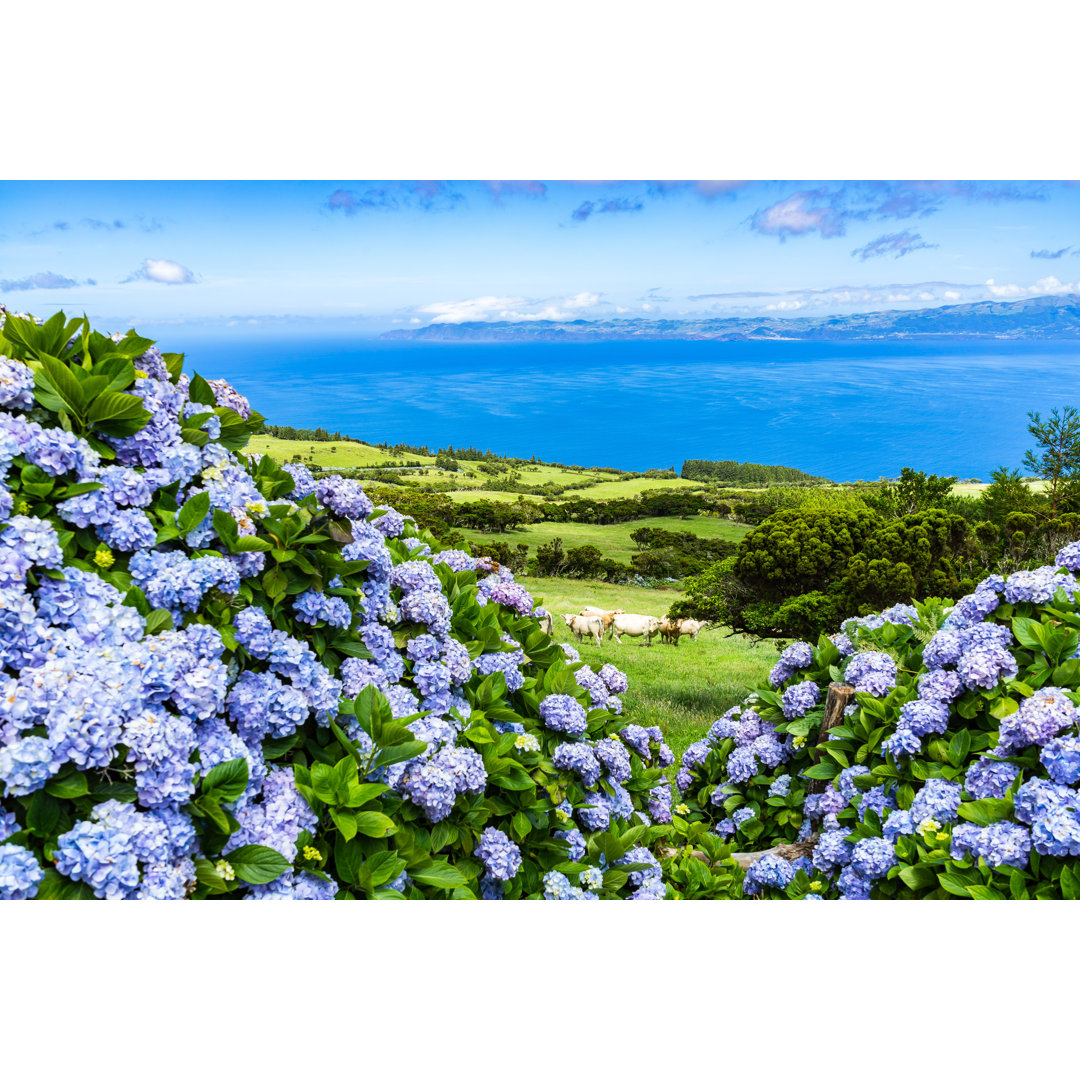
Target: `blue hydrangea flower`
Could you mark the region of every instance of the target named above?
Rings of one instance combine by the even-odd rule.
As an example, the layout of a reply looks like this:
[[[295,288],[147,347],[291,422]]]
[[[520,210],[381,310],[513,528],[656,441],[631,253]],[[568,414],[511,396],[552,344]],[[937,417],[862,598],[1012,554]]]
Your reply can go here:
[[[1018,767],[1007,762],[994,761],[989,758],[981,758],[970,764],[964,779],[964,787],[974,799],[993,798],[1002,798],[1020,772]]]
[[[897,669],[895,661],[888,654],[874,651],[859,652],[849,660],[844,679],[858,691],[868,693],[879,698],[886,695],[896,686]]]
[[[743,883],[743,891],[745,895],[752,896],[757,895],[765,889],[785,890],[794,878],[796,871],[791,862],[774,854],[766,854],[751,864],[747,870]]]
[[[563,694],[549,694],[541,702],[539,708],[540,718],[549,729],[571,735],[581,735],[587,730],[587,717],[584,707],[571,696]]]
[[[885,876],[892,867],[898,864],[893,842],[877,837],[868,837],[858,840],[853,847],[851,857],[851,866],[868,880],[875,880]]]
[[[821,700],[821,691],[817,684],[808,680],[789,686],[784,692],[781,699],[781,706],[783,714],[787,719],[801,718]]]
[[[782,651],[778,662],[770,672],[768,679],[771,686],[776,687],[780,686],[797,671],[810,666],[813,661],[813,651],[811,646],[806,642],[799,641],[792,644]]]
[[[819,838],[812,855],[812,862],[815,868],[824,873],[831,873],[848,865],[851,861],[853,846],[846,839],[847,834],[845,830],[839,829],[825,832]]]
[[[520,849],[517,844],[510,840],[506,833],[498,828],[488,827],[482,833],[475,849],[475,855],[484,865],[488,875],[494,880],[509,881],[515,876],[520,868],[522,860]]]
[[[32,899],[37,893],[39,884],[44,879],[44,871],[31,851],[14,844],[1,844],[0,849],[0,899],[5,900]]]
[[[910,810],[912,820],[920,824],[930,818],[943,823],[957,820],[962,788],[960,784],[940,779],[928,779],[915,797]]]

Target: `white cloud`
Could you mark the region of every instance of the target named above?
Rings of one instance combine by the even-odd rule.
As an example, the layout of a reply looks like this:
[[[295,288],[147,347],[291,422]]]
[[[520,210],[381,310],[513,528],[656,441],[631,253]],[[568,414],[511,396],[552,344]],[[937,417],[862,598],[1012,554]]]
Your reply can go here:
[[[993,279],[989,279],[986,283],[987,288],[991,295],[997,298],[1016,298],[1043,295],[1064,295],[1074,293],[1080,293],[1080,282],[1074,283],[1063,283],[1052,275],[1041,279],[1032,285],[1028,286],[1013,284],[996,285]]]
[[[806,302],[802,300],[781,300],[774,304],[766,305],[764,310],[771,311],[792,311],[800,309],[806,306]]]
[[[196,279],[194,274],[191,270],[179,263],[172,260],[146,258],[139,269],[133,272],[123,283],[141,280],[151,281],[170,285],[187,284],[194,283]]]
[[[580,317],[581,313],[600,304],[600,294],[583,292],[568,297],[536,301],[521,297],[507,297],[487,296],[458,301],[442,301],[422,306],[416,309],[420,314],[433,316],[431,323],[458,324],[468,322],[499,322],[564,321]]]

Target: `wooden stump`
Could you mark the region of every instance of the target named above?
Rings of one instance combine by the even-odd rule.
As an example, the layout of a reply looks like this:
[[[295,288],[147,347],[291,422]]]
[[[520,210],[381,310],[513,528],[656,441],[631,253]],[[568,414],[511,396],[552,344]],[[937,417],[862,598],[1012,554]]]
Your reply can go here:
[[[811,755],[813,765],[818,764],[824,744],[827,740],[829,731],[843,722],[845,709],[853,703],[856,691],[853,686],[832,682],[829,687],[825,705],[823,721]],[[820,794],[824,792],[829,782],[825,780],[810,780],[808,784],[808,794]]]

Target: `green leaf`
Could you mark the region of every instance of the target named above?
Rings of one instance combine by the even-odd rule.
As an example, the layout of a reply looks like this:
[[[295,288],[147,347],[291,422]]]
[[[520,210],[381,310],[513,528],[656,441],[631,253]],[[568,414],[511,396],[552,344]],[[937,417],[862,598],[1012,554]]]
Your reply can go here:
[[[106,391],[98,396],[89,407],[86,418],[89,423],[100,427],[119,421],[149,420],[150,414],[144,407],[140,398],[130,394],[113,391]]]
[[[1013,808],[1012,797],[1003,799],[987,798],[971,802],[962,802],[959,807],[960,816],[976,825],[984,827],[1005,819]]]
[[[346,841],[351,841],[357,834],[357,813],[331,805],[328,811],[335,825]]]
[[[27,829],[39,837],[46,838],[52,834],[59,820],[60,810],[60,804],[52,795],[43,790],[38,790],[32,797],[27,811],[26,822]]]
[[[1066,865],[1062,868],[1060,880],[1063,898],[1067,900],[1074,900],[1080,898],[1080,876],[1070,866]]]
[[[220,802],[232,802],[242,794],[247,786],[249,775],[248,761],[243,757],[230,760],[213,767],[202,781],[201,793],[205,796],[209,796]]]
[[[88,784],[86,775],[82,772],[75,772],[64,778],[56,777],[46,785],[45,789],[50,795],[63,799],[76,799],[88,793]]]
[[[938,876],[938,884],[946,891],[954,895],[962,897],[966,899],[970,897],[968,884],[960,877],[953,874],[946,873]]]
[[[225,857],[239,878],[251,884],[265,884],[274,880],[290,868],[290,864],[281,853],[267,846],[255,844],[248,844],[229,852]]]
[[[947,753],[949,763],[954,767],[959,767],[964,761],[970,751],[971,739],[969,731],[965,728],[957,732],[950,741]]]
[[[222,510],[215,508],[213,512],[213,522],[214,528],[222,542],[229,548],[230,552],[234,550],[239,537],[237,522],[232,515]]]
[[[380,783],[359,783],[353,782],[347,787],[347,792],[343,805],[352,808],[356,808],[364,805],[389,790],[388,785]]]
[[[44,355],[40,357],[41,367],[35,372],[35,382],[44,390],[52,392],[63,404],[64,410],[70,413],[81,422],[85,403],[83,392],[79,382],[65,363],[53,357]]]
[[[233,549],[237,553],[260,551],[264,552],[271,550],[272,546],[269,542],[261,538],[254,536],[239,536]]]
[[[532,777],[519,766],[513,765],[508,771],[488,777],[491,783],[506,790],[517,791],[527,790],[535,786],[535,782]]]
[[[519,839],[524,839],[532,829],[532,825],[527,816],[522,811],[517,811],[512,818],[511,827]]]
[[[383,851],[372,855],[363,865],[368,874],[372,888],[376,888],[396,879],[406,867],[405,861],[391,852]]]
[[[210,509],[210,494],[204,491],[197,494],[186,501],[176,515],[176,526],[181,534],[185,535],[199,526],[205,519]]]
[[[42,900],[94,900],[95,896],[92,888],[84,882],[74,882],[60,874],[54,867],[48,866],[44,868],[44,877],[39,884],[35,899]]]
[[[1023,872],[1017,868],[1014,868],[1010,877],[1010,894],[1014,900],[1028,899],[1029,895],[1027,891],[1025,877]]]
[[[153,609],[146,618],[146,635],[153,635],[176,629],[172,615],[167,609]]]
[[[374,811],[358,811],[354,815],[357,832],[373,838],[382,838],[390,835],[397,831],[396,826],[392,819],[382,813]]]
[[[262,584],[268,598],[273,601],[284,594],[288,586],[288,579],[281,567],[275,563],[261,578]]]
[[[410,869],[409,873],[414,880],[424,884],[440,888],[451,889],[467,884],[467,880],[457,868],[445,862],[436,861],[421,869]]]
[[[934,887],[937,883],[937,875],[932,867],[921,864],[907,866],[900,871],[899,878],[913,891],[919,891],[926,888]]]
[[[173,383],[177,382],[182,372],[184,354],[180,353],[163,353],[162,357],[166,365],[170,378]]]
[[[807,769],[803,774],[806,778],[827,780],[836,777],[841,771],[841,767],[834,762],[822,762]]]
[[[207,887],[212,893],[225,893],[230,891],[230,885],[219,874],[213,862],[204,858],[194,858],[196,870],[196,879],[199,884]]]
[[[217,405],[213,390],[205,379],[197,373],[192,376],[189,387],[189,399],[197,404],[208,405],[212,410]]]
[[[457,826],[447,822],[443,821],[435,825],[431,835],[431,849],[433,853],[437,853],[450,844],[454,843],[457,839],[459,834]]]
[[[1043,647],[1042,643],[1041,624],[1029,618],[1015,617],[1012,621],[1012,629],[1017,639],[1026,647],[1034,650],[1041,651]]]
[[[361,843],[354,843],[345,839],[343,835],[339,833],[335,840],[334,849],[334,862],[337,878],[348,884],[354,884],[359,881],[361,867],[363,863],[363,849]]]
[[[992,888],[984,885],[970,885],[967,890],[972,899],[979,900],[1002,900],[1006,898]]]
[[[129,387],[135,380],[135,369],[132,359],[128,356],[115,353],[99,360],[93,367],[93,375],[97,377],[104,377],[107,391],[118,391]]]
[[[374,767],[380,767],[401,762],[415,757],[424,752],[429,747],[425,741],[413,740],[393,746],[385,747],[379,751],[374,760]]]

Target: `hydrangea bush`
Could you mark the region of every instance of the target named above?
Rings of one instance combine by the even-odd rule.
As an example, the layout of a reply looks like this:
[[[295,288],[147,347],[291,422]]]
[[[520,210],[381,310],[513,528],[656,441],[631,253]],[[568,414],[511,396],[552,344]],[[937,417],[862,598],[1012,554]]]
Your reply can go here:
[[[373,505],[358,483],[242,452],[262,419],[231,385],[183,373],[183,359],[134,334],[105,336],[59,314],[44,323],[0,313],[0,898],[328,898],[660,898],[677,895],[652,852],[672,829],[671,793],[660,772],[673,760],[660,731],[620,720],[626,676],[609,664],[596,673],[538,629],[532,598],[503,567],[439,545],[399,512]]]
[[[800,898],[1080,898],[1080,613],[1077,603],[1080,543],[1063,547],[1052,566],[987,578],[957,603],[933,599],[845,623],[840,634],[788,646],[765,684],[714,724],[703,740],[687,749],[676,782],[690,811],[679,831],[703,827],[747,850],[803,843],[782,852],[795,860],[771,855],[750,867],[742,887],[746,895]],[[826,693],[831,682],[850,684],[856,693],[841,723],[822,734]]]

